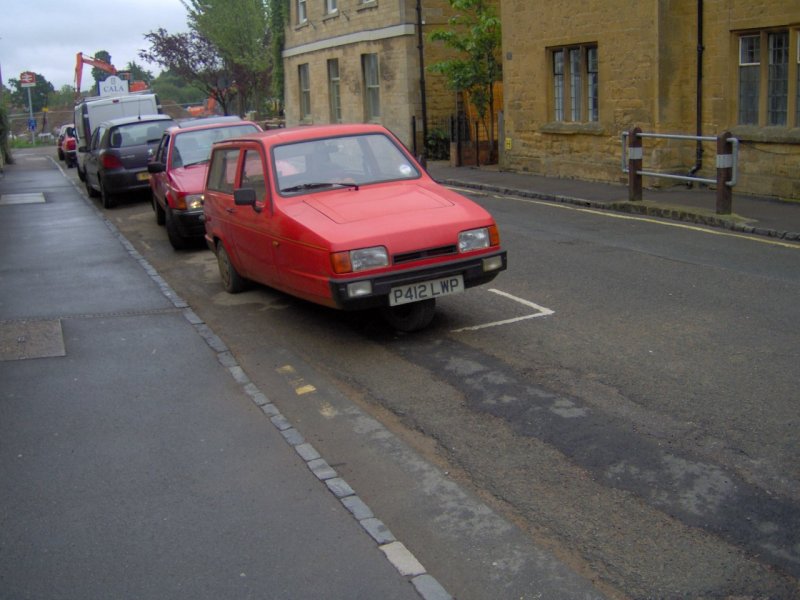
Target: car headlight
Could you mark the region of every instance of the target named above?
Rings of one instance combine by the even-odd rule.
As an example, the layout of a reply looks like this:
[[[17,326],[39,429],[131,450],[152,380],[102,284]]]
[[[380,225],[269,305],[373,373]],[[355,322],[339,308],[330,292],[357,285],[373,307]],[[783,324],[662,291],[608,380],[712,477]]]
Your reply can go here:
[[[492,226],[459,232],[458,245],[459,252],[467,252],[499,245],[499,235],[496,226]]]
[[[203,206],[203,202],[204,198],[203,194],[190,194],[185,197],[186,208],[189,210],[197,209],[201,209]]]
[[[361,249],[334,253],[331,256],[334,272],[341,273],[355,272],[388,266],[388,254],[386,248],[382,246]]]

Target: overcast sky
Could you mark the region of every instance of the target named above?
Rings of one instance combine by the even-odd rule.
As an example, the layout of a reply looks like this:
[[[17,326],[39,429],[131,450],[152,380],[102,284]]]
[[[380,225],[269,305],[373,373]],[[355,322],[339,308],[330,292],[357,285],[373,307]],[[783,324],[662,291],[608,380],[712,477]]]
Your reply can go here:
[[[43,76],[59,91],[63,85],[73,85],[77,51],[92,56],[100,50],[106,50],[111,56],[114,66],[122,70],[131,60],[156,74],[161,70],[158,66],[145,63],[139,57],[139,50],[150,48],[142,36],[163,26],[170,34],[187,31],[186,12],[181,0],[0,0],[0,65],[3,83],[8,87],[8,79],[18,78],[23,71],[32,71]],[[85,65],[82,86],[85,90],[92,81],[90,65]]]

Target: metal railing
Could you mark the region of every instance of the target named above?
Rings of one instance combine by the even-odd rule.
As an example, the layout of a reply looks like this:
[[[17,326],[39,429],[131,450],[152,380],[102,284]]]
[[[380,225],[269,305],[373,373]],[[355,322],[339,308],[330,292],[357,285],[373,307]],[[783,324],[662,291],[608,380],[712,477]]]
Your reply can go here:
[[[637,137],[644,138],[671,139],[695,141],[716,142],[719,138],[712,136],[699,136],[676,134],[637,133]],[[644,171],[637,171],[638,175],[664,178],[692,182],[697,182],[711,184],[717,184],[717,179]],[[731,179],[724,183],[733,188],[738,182],[738,162],[739,140],[731,136],[725,140],[732,145],[731,160],[732,164],[727,165],[732,171]],[[628,160],[627,141],[632,132],[625,132],[621,133],[622,151],[622,172],[628,174]],[[728,155],[717,155],[717,168],[720,168],[720,158]],[[722,162],[729,162],[723,158]]]
[[[643,187],[642,180],[644,176],[716,185],[716,214],[732,214],[732,189],[737,183],[738,169],[739,140],[726,131],[716,137],[674,134],[643,133],[638,127],[621,134],[622,152],[622,171],[628,175],[629,201],[642,201]],[[642,144],[642,138],[665,139],[695,141],[698,145],[702,142],[716,142],[716,179],[684,175],[647,171],[642,168],[644,155]]]

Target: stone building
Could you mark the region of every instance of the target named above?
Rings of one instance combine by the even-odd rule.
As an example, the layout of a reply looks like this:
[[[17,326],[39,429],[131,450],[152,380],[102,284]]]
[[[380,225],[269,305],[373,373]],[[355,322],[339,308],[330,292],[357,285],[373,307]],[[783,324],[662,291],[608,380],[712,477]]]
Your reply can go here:
[[[382,124],[394,132],[408,147],[413,147],[414,133],[422,149],[422,97],[417,4],[416,0],[291,0],[290,15],[283,54],[285,71],[285,109],[287,125],[345,122],[373,122]],[[429,65],[442,59],[447,51],[441,44],[429,42],[428,36],[432,28],[446,26],[450,12],[448,0],[422,0],[424,64]],[[455,111],[457,95],[447,90],[442,77],[425,71],[426,108],[431,126]],[[412,131],[412,117],[416,117],[416,132]]]
[[[504,117],[501,162],[503,168],[559,177],[601,181],[622,181],[620,135],[638,125],[642,132],[715,136],[727,131],[740,140],[738,192],[800,199],[800,4],[795,0],[566,0],[556,3],[539,0],[500,0],[503,29]],[[716,145],[704,142],[700,157],[694,141],[644,139],[644,170],[714,178]],[[646,178],[645,186],[674,185],[669,179]]]

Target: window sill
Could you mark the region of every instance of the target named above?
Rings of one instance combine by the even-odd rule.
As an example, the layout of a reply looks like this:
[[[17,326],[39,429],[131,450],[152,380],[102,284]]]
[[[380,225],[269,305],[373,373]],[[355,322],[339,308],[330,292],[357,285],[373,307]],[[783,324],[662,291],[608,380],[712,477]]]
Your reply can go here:
[[[323,16],[322,21],[324,23],[334,20],[338,19],[338,18],[340,14],[338,10],[337,11],[330,13],[327,14]]]
[[[573,122],[551,122],[545,124],[540,127],[541,132],[546,133],[568,135],[582,134],[585,135],[605,135],[605,128],[598,122],[585,123]]]
[[[369,0],[371,1],[361,3],[357,6],[356,11],[362,11],[377,8],[378,4],[378,0]]]
[[[306,20],[305,22],[299,23],[294,26],[294,30],[297,31],[301,30],[310,26],[310,21]]]
[[[800,128],[793,128],[774,126],[765,127],[753,126],[736,126],[729,129],[732,135],[742,141],[765,143],[775,143],[796,144],[800,143]]]

